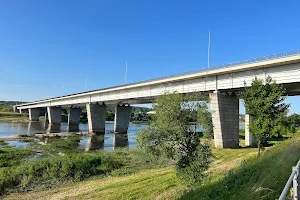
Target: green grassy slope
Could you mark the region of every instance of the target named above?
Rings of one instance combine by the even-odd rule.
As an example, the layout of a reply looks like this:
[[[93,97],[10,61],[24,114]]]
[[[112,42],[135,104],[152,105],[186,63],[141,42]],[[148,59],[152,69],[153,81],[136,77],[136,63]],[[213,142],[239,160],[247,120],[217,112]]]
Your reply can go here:
[[[179,198],[186,188],[177,178],[173,169],[169,168],[164,168],[162,169],[152,169],[139,171],[133,175],[110,177],[105,178],[101,177],[96,177],[92,180],[84,181],[80,183],[73,184],[69,184],[52,189],[38,192],[34,192],[14,194],[6,197],[8,199],[174,199]],[[231,149],[221,150],[215,149],[213,150],[215,157],[210,173],[208,171],[209,177],[213,178],[217,174],[222,174],[231,168],[238,166],[242,161],[244,159],[248,158],[256,152],[256,149]]]
[[[194,190],[185,193],[180,199],[196,199],[217,199],[224,200],[228,199],[233,200],[244,199],[242,200],[265,199],[274,199],[278,198],[284,187],[290,175],[293,166],[297,163],[300,158],[300,137],[298,136],[290,140],[286,141],[279,145],[274,147],[270,150],[265,151],[261,158],[252,158],[248,160],[240,167],[235,169],[224,178],[222,178],[216,182],[208,183]]]
[[[241,199],[245,200],[250,199],[276,199],[281,192],[291,172],[291,167],[296,164],[300,157],[300,137],[298,136],[274,147],[266,149],[261,158],[256,158],[256,149],[246,148],[221,150],[213,149],[214,157],[213,165],[207,173],[208,175],[202,186],[194,187],[195,189],[187,188],[176,178],[174,170],[170,168],[152,169],[143,170],[131,175],[119,176],[102,178],[100,177],[95,177],[91,180],[84,181],[79,183],[71,183],[55,188],[42,191],[31,192],[12,194],[4,198],[7,199],[108,199],[204,199],[216,199],[229,200]],[[232,168],[232,172],[227,172]]]

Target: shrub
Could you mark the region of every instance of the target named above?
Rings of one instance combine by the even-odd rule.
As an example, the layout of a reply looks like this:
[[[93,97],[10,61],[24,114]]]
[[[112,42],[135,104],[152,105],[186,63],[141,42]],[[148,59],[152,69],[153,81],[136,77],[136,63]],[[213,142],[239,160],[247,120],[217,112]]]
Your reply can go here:
[[[40,184],[46,181],[53,180],[58,182],[69,181],[78,181],[90,176],[102,173],[104,172],[98,169],[101,164],[101,158],[99,155],[91,154],[84,155],[76,155],[57,157],[50,158],[41,160],[27,161],[20,165],[15,167],[9,167],[0,169],[0,195],[11,189],[19,186],[23,189],[27,188],[36,184]]]

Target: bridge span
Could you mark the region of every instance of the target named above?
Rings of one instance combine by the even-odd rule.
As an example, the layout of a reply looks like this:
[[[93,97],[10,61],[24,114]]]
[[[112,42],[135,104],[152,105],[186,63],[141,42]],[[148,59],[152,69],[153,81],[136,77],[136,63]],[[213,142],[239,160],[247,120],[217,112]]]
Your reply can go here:
[[[50,124],[57,125],[61,124],[61,118],[62,108],[70,108],[69,115],[69,125],[75,124],[79,123],[82,108],[87,108],[87,113],[89,128],[90,132],[103,133],[105,130],[106,105],[115,106],[115,120],[114,131],[120,133],[127,132],[131,113],[131,104],[142,104],[153,103],[156,97],[167,92],[176,92],[184,94],[190,93],[199,92],[210,97],[213,116],[215,146],[218,148],[234,148],[239,146],[239,100],[237,96],[238,92],[244,89],[245,85],[250,86],[254,78],[265,79],[269,76],[285,87],[289,96],[300,95],[300,50],[290,52],[272,55],[220,66],[213,68],[145,81],[124,85],[85,92],[63,96],[17,105],[14,109],[20,112],[28,112],[31,121],[38,121],[41,111],[47,109],[47,116]],[[253,137],[248,128],[252,117],[246,115],[246,145],[252,145],[254,141]]]

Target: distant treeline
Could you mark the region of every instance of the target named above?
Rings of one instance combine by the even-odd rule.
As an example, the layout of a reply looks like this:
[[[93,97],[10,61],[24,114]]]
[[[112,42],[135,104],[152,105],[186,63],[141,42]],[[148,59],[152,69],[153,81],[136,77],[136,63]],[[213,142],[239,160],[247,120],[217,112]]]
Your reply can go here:
[[[131,121],[148,121],[150,118],[151,117],[147,115],[147,111],[148,112],[152,110],[151,108],[139,107],[134,107],[132,108]],[[0,101],[0,112],[12,112],[13,110],[13,106],[16,105],[21,104],[26,102],[14,101]],[[107,106],[106,117],[107,115],[106,120],[109,121],[114,121],[115,112],[115,108],[113,107]],[[87,121],[87,116],[86,109],[83,109],[81,117],[81,121]],[[64,109],[63,114],[65,116],[67,116],[67,111],[65,110]],[[66,121],[67,119],[66,117],[63,117],[63,121]]]
[[[12,112],[13,110],[13,106],[24,103],[26,102],[14,101],[0,101],[0,112]]]
[[[142,107],[132,107],[131,120],[132,121],[136,121],[143,122],[149,121],[151,118],[151,116],[147,115],[147,112],[151,111],[153,109]],[[113,107],[108,106],[106,110],[106,120],[109,121],[114,121],[115,113],[115,108]],[[81,121],[87,121],[87,116],[86,109],[82,110]]]

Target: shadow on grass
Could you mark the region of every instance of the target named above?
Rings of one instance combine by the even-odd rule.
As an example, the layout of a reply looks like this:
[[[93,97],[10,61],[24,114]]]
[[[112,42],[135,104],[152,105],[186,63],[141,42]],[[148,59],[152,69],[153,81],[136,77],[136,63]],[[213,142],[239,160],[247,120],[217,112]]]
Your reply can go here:
[[[186,199],[191,200],[196,199],[211,200],[209,199],[219,200],[230,200],[241,199],[245,200],[250,199],[274,199],[278,198],[285,185],[286,182],[290,175],[292,166],[299,160],[300,148],[300,142],[299,138],[296,142],[292,140],[292,142],[285,142],[281,145],[276,146],[270,151],[265,151],[261,158],[253,157],[246,161],[238,168],[232,170],[224,176],[222,175],[210,181],[205,182],[205,184],[183,194],[179,199]]]

